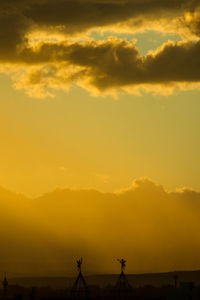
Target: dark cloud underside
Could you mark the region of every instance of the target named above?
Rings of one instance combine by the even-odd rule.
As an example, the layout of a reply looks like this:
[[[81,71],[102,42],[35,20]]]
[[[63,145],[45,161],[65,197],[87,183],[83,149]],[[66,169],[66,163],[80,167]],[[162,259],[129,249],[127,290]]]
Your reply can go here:
[[[26,49],[13,58],[8,57],[8,61],[13,59],[13,63],[31,65],[38,65],[42,70],[46,69],[46,72],[41,71],[37,78],[37,84],[41,84],[45,76],[55,77],[59,69],[67,70],[71,67],[74,68],[70,76],[74,74],[77,80],[85,80],[89,85],[93,86],[102,91],[112,88],[142,84],[168,84],[174,82],[198,82],[200,79],[200,60],[199,56],[200,50],[200,42],[185,42],[174,43],[170,42],[166,44],[156,52],[147,54],[145,57],[140,56],[135,44],[115,39],[112,39],[108,41],[99,43],[95,42],[90,42],[82,44],[76,43],[71,44],[63,43],[57,44],[48,43],[42,44],[35,52],[30,49]],[[29,84],[33,84],[36,77],[32,73]],[[77,75],[77,67],[79,71]]]
[[[101,91],[113,89],[117,90],[124,87],[149,84],[153,85],[157,84],[168,85],[172,83],[198,83],[200,79],[199,56],[200,45],[198,40],[200,24],[200,6],[198,1],[174,0],[145,0],[141,1],[135,0],[113,0],[109,1],[99,0],[47,0],[13,1],[1,1],[0,8],[0,38],[1,42],[0,59],[2,65],[7,64],[26,68],[27,76],[23,76],[23,86],[51,86],[58,87],[58,81],[62,85],[75,81],[83,86],[91,87]],[[177,31],[181,34],[191,35],[196,40],[179,43],[169,42],[153,53],[149,53],[144,58],[140,55],[135,44],[123,40],[111,39],[99,43],[86,41],[74,43],[70,42],[71,35],[98,28],[106,29],[111,28],[117,30],[123,27],[134,32],[143,28],[148,25],[153,28],[157,26],[159,30],[168,30]],[[63,41],[48,43],[43,40],[34,48],[29,44],[31,33],[43,30],[47,34],[52,31],[63,34]]]

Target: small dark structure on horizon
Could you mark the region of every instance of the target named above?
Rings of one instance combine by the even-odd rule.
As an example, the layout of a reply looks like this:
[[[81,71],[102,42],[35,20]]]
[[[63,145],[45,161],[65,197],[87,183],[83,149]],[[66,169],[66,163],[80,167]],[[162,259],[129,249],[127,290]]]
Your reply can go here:
[[[178,278],[179,278],[177,274],[175,273],[173,277],[174,279],[174,288],[177,289],[178,287]]]
[[[87,300],[89,297],[89,290],[86,282],[82,274],[82,265],[83,261],[81,257],[77,262],[78,271],[79,271],[78,275],[73,286],[71,290],[71,295],[72,299],[78,300],[82,299]]]
[[[126,276],[125,276],[124,272],[126,265],[126,260],[122,259],[118,259],[121,265],[121,272],[117,280],[116,284],[114,288],[114,296],[115,298],[124,300],[129,299],[132,297],[132,292],[133,288],[132,287],[129,283]]]
[[[3,299],[7,299],[7,293],[8,281],[6,277],[6,273],[2,282],[3,290]]]

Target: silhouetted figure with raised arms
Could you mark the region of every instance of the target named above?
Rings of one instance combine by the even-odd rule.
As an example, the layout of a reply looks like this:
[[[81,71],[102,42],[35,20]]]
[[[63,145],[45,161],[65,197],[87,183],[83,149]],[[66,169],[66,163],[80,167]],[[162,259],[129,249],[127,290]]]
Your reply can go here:
[[[78,276],[71,290],[71,295],[73,299],[78,299],[76,300],[83,299],[88,299],[89,295],[89,292],[88,287],[84,278],[82,274],[82,266],[83,260],[81,257],[78,261],[77,259],[77,264],[78,272],[79,270]]]
[[[114,290],[115,290],[114,294],[116,299],[121,299],[125,300],[126,299],[130,299],[132,295],[132,287],[129,283],[124,273],[124,272],[126,265],[126,260],[122,258],[123,259],[119,259],[116,261],[120,262],[121,266],[121,272],[119,277],[116,283]]]
[[[116,261],[119,261],[121,265],[121,271],[124,271],[126,266],[126,262],[128,262],[122,258],[123,259],[119,259]]]
[[[82,256],[81,259],[77,260],[77,266],[79,271],[81,272],[82,262]]]

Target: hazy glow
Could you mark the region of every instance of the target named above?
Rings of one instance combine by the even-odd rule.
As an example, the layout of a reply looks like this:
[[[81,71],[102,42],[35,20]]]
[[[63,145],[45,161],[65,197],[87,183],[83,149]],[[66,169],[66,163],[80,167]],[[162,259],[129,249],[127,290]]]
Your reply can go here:
[[[0,178],[1,185],[12,190],[35,196],[52,190],[56,187],[73,187],[80,188],[91,187],[106,191],[112,191],[122,188],[130,183],[135,178],[146,175],[165,185],[168,189],[173,190],[177,187],[187,186],[198,189],[200,172],[198,167],[200,163],[198,154],[200,150],[199,115],[200,105],[198,92],[182,92],[168,97],[154,96],[140,96],[122,95],[116,100],[110,97],[102,98],[93,98],[79,88],[73,88],[68,94],[58,92],[56,98],[43,100],[31,99],[25,96],[23,92],[12,89],[6,77],[1,77],[1,86],[0,113],[1,121]]]
[[[147,178],[142,178],[133,182],[132,186],[117,193],[100,193],[94,190],[70,190],[58,189],[37,199],[31,200],[4,190],[0,189],[1,205],[1,256],[0,267],[6,268],[10,274],[23,275],[27,274],[44,275],[73,275],[75,270],[72,262],[77,257],[83,254],[86,264],[85,273],[109,273],[118,272],[117,257],[123,254],[128,260],[128,272],[154,272],[190,269],[199,269],[200,265],[199,252],[200,248],[199,235],[199,223],[200,193],[186,189],[181,190],[175,193],[170,193],[164,190],[162,186],[156,184]]]
[[[30,263],[44,261],[43,270],[39,265],[36,273],[64,274],[67,268],[72,273],[69,266],[74,256],[85,255],[88,261],[88,272],[116,272],[111,262],[114,256],[123,256],[131,260],[129,272],[163,271],[175,269],[196,269],[200,267],[199,209],[200,147],[199,112],[200,66],[199,61],[200,41],[199,4],[195,1],[187,1],[171,0],[154,1],[120,0],[48,0],[8,1],[2,0],[0,4],[0,121],[0,186],[26,196],[0,190],[1,220],[0,227],[1,237],[2,261],[10,271],[15,265],[13,272],[35,272]],[[108,263],[105,268],[95,262],[95,257],[100,263],[104,258]],[[164,186],[159,186],[147,178],[151,178]]]

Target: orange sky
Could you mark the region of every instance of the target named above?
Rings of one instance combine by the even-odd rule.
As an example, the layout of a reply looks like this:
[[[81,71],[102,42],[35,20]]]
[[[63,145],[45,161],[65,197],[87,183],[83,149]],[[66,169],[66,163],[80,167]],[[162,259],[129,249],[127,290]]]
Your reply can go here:
[[[48,259],[53,264],[52,255],[56,253],[54,272],[63,271],[61,266],[65,249],[71,258],[82,251],[89,259],[96,250],[97,257],[107,256],[108,260],[123,253],[131,260],[130,272],[171,270],[177,268],[195,269],[199,266],[198,205],[199,198],[200,158],[199,102],[200,70],[199,54],[200,48],[199,18],[200,8],[198,1],[158,0],[45,0],[11,1],[2,0],[0,4],[0,121],[0,186],[25,196],[8,195],[11,202],[6,204],[4,190],[0,198],[0,203],[5,211],[1,228],[4,239],[5,258],[9,261],[13,255],[12,249],[16,249],[16,264],[20,262],[22,257],[11,227],[18,226],[16,230],[25,242],[21,241],[24,253],[27,253],[27,243],[31,245],[30,256],[26,256],[28,262],[38,260],[33,251],[36,239],[39,247],[46,258],[45,248],[53,247]],[[120,198],[124,203],[127,219],[123,215],[124,229],[118,228],[122,238],[125,231],[132,239],[124,239],[117,253],[111,253],[109,249],[119,244],[115,228],[121,216],[122,202],[115,211],[111,205],[116,192],[131,185],[132,194],[124,192]],[[66,222],[64,215],[59,221],[62,210],[54,204],[62,189],[67,193],[65,202],[61,202],[68,217],[68,206],[71,205],[72,214]],[[32,207],[32,200],[49,192],[44,207]],[[116,269],[110,262],[105,270],[92,259],[89,271],[96,269],[100,272]],[[94,190],[94,206],[85,189]],[[83,200],[84,204],[76,217],[76,204]],[[137,178],[150,178],[163,186],[165,190],[150,181]],[[75,228],[65,236],[65,229],[71,226]],[[143,264],[134,263],[134,257],[143,260]],[[84,232],[77,223],[83,218]],[[176,192],[177,188],[189,188],[186,192]],[[70,189],[74,200],[66,199]],[[107,199],[108,203],[100,204],[99,198]],[[104,252],[104,236],[109,250]],[[11,251],[6,257],[6,250],[13,244]],[[161,206],[164,197],[166,212]],[[133,181],[139,184],[136,189],[132,185]],[[51,239],[51,234],[56,239],[54,244]],[[35,237],[29,240],[30,232]],[[84,249],[80,248],[80,243],[85,245]],[[45,227],[40,235],[40,227]],[[71,238],[72,246],[67,246]],[[21,229],[28,224],[27,230]],[[137,196],[142,200],[138,204]],[[183,197],[187,204],[181,202]],[[148,187],[143,191],[146,182]],[[185,250],[186,244],[191,246]],[[77,197],[75,190],[80,192]],[[148,253],[152,259],[147,259]]]

